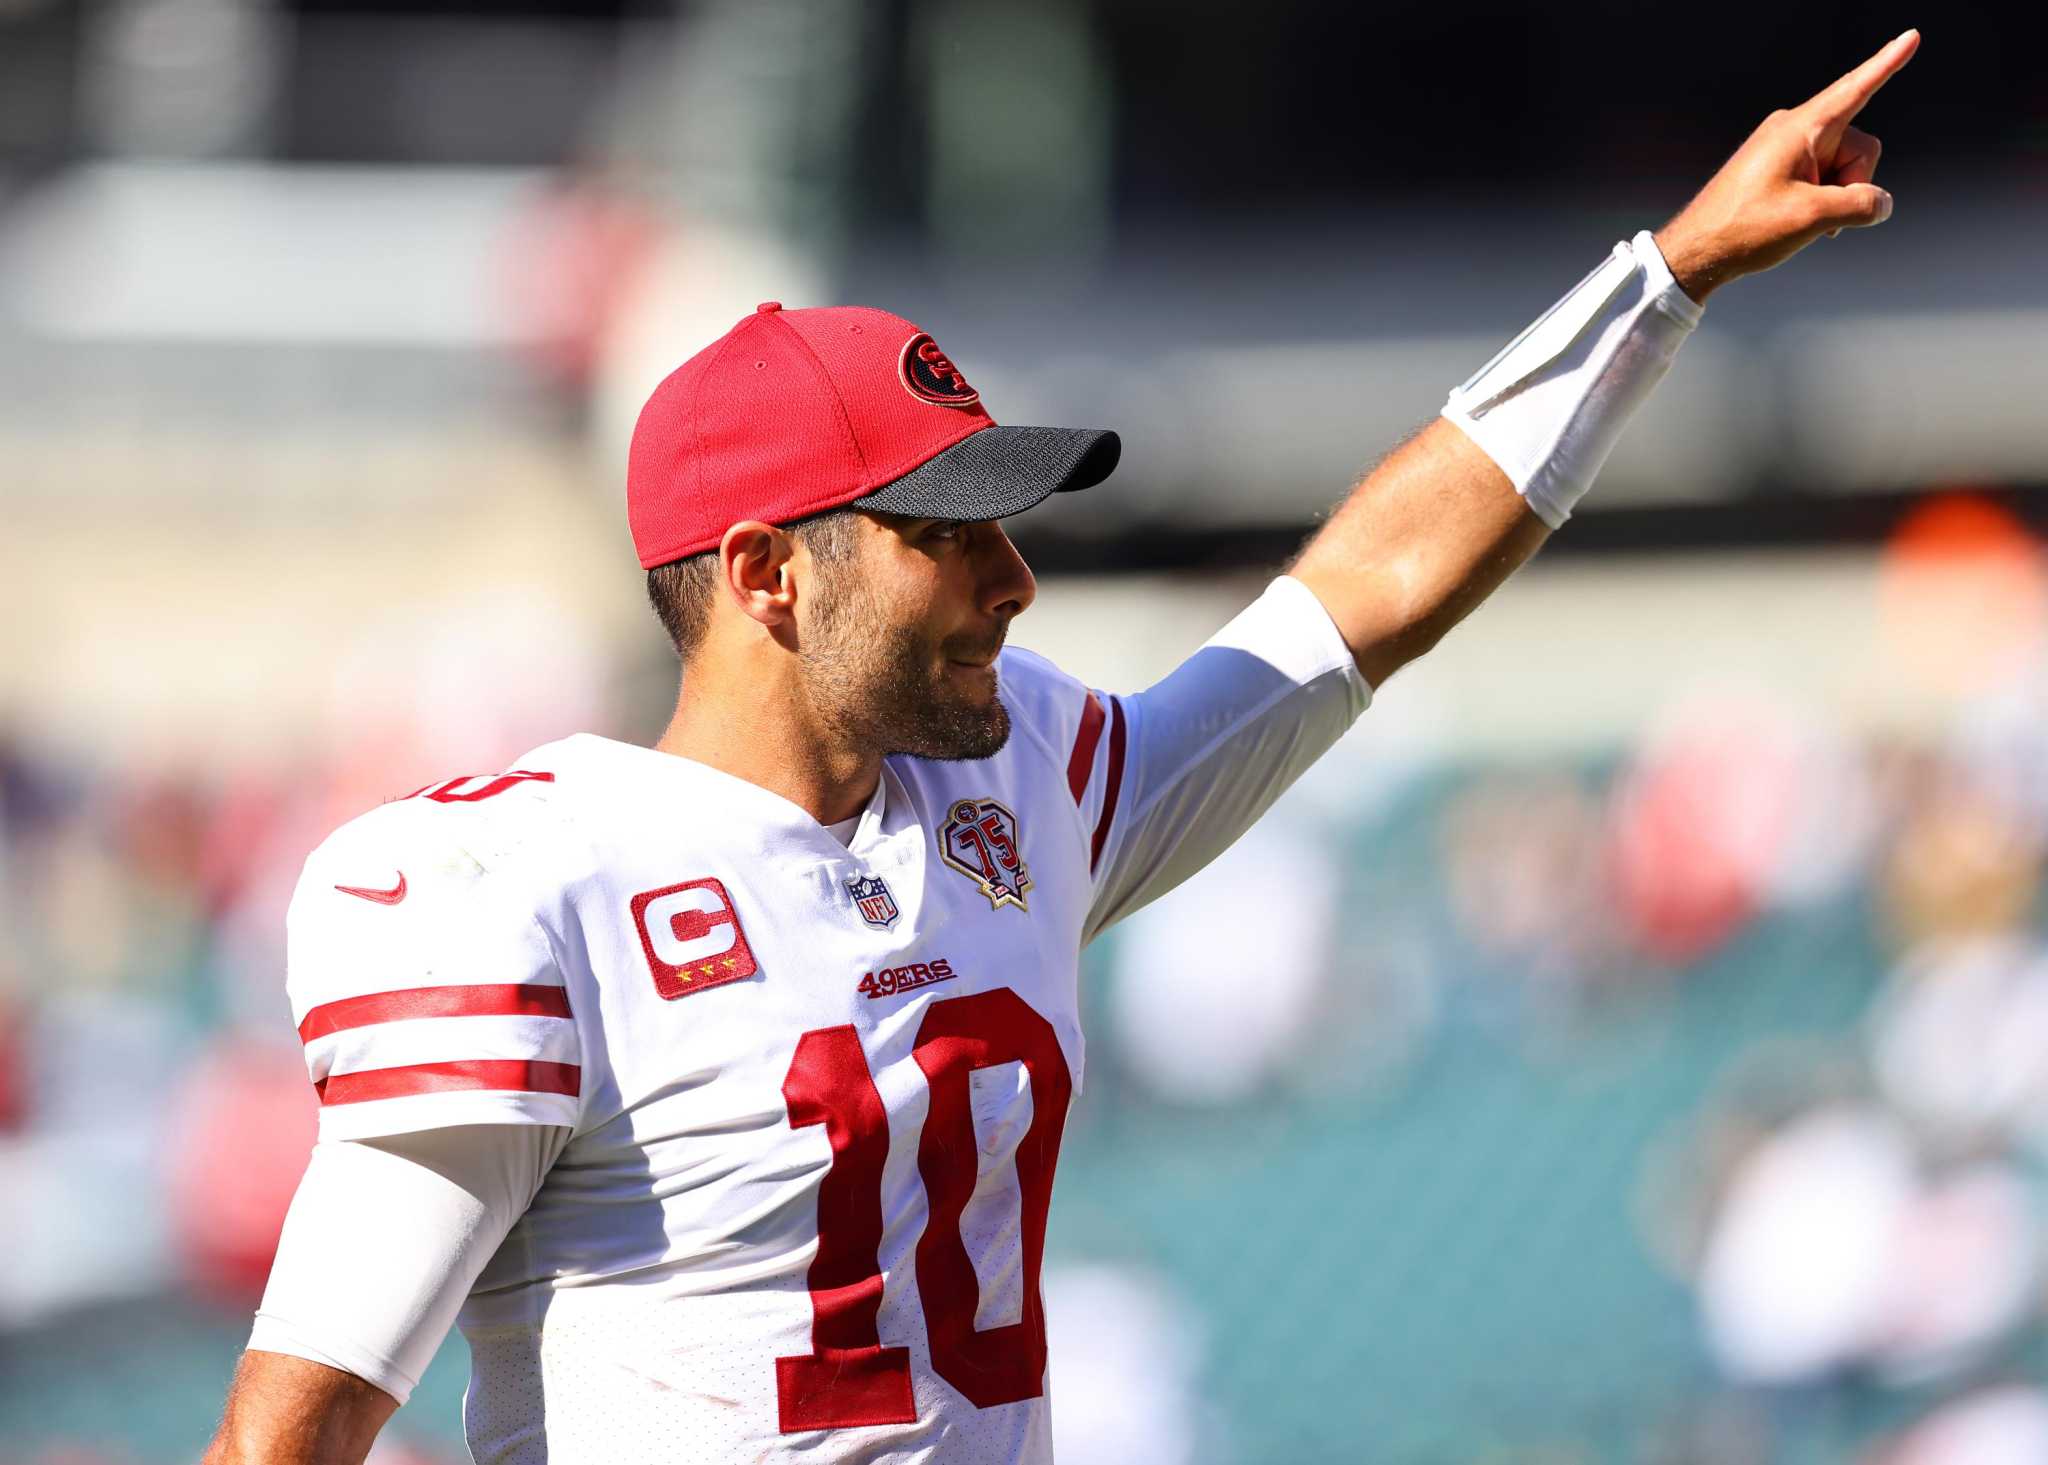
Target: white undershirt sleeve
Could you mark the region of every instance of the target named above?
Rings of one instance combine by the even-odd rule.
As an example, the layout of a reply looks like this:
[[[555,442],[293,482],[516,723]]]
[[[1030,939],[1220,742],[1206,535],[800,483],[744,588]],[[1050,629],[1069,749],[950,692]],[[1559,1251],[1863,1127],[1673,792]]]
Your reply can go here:
[[[292,1202],[248,1347],[297,1356],[360,1376],[404,1404],[444,1338],[477,1277],[530,1202],[571,1133],[564,1125],[490,1124],[443,1127],[377,1139],[324,1141],[316,1145]]]
[[[1285,575],[1157,685],[1114,701],[1127,735],[1120,777],[1111,771],[1117,759],[1099,753],[1103,768],[1091,776],[1089,809],[1114,797],[1095,874],[1097,891],[1084,934],[1085,940],[1188,879],[1234,842],[1367,708],[1372,692],[1327,610],[1303,583]]]

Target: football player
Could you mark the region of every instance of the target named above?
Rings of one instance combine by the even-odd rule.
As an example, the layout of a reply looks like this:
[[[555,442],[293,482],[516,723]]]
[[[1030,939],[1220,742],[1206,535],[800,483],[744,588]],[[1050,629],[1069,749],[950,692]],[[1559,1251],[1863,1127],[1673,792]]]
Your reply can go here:
[[[1187,877],[1237,837],[1367,707],[1373,688],[1432,645],[1560,527],[1717,289],[1842,228],[1881,223],[1892,202],[1872,181],[1879,145],[1851,120],[1918,45],[1911,31],[1805,104],[1769,117],[1673,221],[1628,240],[1450,397],[1442,414],[1370,473],[1264,595],[1154,688],[1123,696],[1094,691],[1005,640],[1036,592],[1001,522],[1052,494],[1104,480],[1120,450],[1108,431],[995,426],[954,359],[911,323],[875,309],[762,306],[660,383],[636,426],[628,514],[651,594],[684,665],[673,721],[651,749],[580,733],[532,750],[504,772],[443,779],[354,819],[311,854],[290,909],[288,990],[320,1106],[320,1129],[209,1462],[358,1462],[458,1320],[474,1358],[465,1425],[479,1465],[673,1465],[677,1461],[1041,1461],[1050,1458],[1047,1346],[1038,1275],[1062,1128],[1084,1072],[1076,957],[1092,936]]]

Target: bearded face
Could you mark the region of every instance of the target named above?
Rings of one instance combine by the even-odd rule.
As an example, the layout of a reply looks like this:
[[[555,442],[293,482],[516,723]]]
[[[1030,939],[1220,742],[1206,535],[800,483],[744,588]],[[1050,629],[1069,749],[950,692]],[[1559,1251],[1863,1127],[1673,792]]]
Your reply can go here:
[[[813,704],[828,726],[884,755],[900,754],[942,761],[990,758],[1006,744],[1011,718],[1000,699],[994,659],[1006,636],[1007,617],[965,629],[934,629],[922,607],[900,604],[879,589],[857,555],[827,567],[799,650]]]

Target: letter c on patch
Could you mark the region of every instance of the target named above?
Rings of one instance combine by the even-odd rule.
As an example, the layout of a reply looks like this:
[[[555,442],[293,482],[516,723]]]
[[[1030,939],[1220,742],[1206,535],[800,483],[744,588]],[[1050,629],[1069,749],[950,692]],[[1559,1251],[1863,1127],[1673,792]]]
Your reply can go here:
[[[650,901],[644,912],[647,933],[655,954],[671,966],[681,967],[727,953],[737,942],[737,928],[730,910],[714,890],[702,886],[672,892]]]
[[[735,904],[720,880],[706,877],[643,892],[632,897],[629,909],[658,994],[667,1001],[752,977],[759,970]]]

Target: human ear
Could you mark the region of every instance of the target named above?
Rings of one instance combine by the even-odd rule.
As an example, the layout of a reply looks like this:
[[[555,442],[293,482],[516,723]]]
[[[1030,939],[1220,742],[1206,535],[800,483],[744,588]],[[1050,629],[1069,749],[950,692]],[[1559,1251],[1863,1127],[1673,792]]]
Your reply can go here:
[[[743,521],[730,526],[722,538],[719,549],[723,587],[742,612],[762,626],[772,627],[787,623],[793,616],[797,591],[789,566],[795,548],[787,534],[777,527],[758,521]]]

